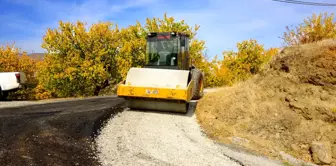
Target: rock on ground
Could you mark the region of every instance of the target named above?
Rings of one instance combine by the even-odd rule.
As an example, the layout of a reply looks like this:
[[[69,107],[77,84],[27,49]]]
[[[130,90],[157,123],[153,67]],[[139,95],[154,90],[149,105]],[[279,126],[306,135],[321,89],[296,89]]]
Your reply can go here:
[[[322,142],[313,142],[312,145],[311,150],[312,148],[313,159],[315,163],[320,164],[330,164],[332,159],[332,155],[330,142],[326,141]]]

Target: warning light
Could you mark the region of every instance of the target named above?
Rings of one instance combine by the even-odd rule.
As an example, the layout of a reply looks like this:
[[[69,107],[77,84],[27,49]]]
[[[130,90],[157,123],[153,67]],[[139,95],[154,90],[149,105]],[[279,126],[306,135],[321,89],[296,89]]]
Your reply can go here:
[[[170,36],[158,36],[158,39],[170,39]]]

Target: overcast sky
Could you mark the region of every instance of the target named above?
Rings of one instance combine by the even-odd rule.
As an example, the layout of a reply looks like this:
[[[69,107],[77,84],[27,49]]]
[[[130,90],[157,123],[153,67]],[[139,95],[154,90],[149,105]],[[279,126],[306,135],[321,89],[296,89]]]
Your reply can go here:
[[[183,19],[192,26],[196,24],[200,25],[197,38],[205,40],[209,56],[221,55],[222,51],[235,49],[237,42],[251,38],[256,39],[267,48],[281,46],[283,42],[279,38],[285,30],[286,25],[297,25],[306,17],[314,13],[335,11],[336,7],[322,7],[297,5],[277,2],[270,0],[181,0],[96,0],[20,0],[0,0],[0,44],[10,43],[15,42],[17,46],[28,52],[45,52],[41,47],[42,38],[47,28],[56,28],[59,20],[76,22],[74,21],[79,20],[84,21],[90,24],[100,21],[110,21],[118,23],[120,27],[125,27],[129,25],[134,24],[137,20],[143,23],[147,17],[162,17],[165,12],[170,16],[174,16],[178,20]],[[336,3],[331,0],[308,0],[316,2]]]

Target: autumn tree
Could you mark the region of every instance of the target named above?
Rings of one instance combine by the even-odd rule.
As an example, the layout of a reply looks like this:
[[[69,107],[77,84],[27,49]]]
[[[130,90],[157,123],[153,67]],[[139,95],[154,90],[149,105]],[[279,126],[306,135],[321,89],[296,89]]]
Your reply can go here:
[[[227,67],[223,66],[222,65],[222,60],[219,60],[217,54],[212,60],[208,61],[206,61],[206,71],[205,84],[203,84],[207,87],[220,87],[224,85],[231,85],[231,73]]]
[[[226,72],[220,74],[225,76],[225,82],[231,84],[238,81],[242,81],[247,79],[253,75],[257,74],[260,71],[264,64],[268,62],[270,58],[278,53],[278,49],[276,48],[264,49],[264,46],[260,44],[255,40],[245,40],[237,44],[237,52],[231,51],[224,51],[223,54],[224,58],[221,65],[221,72]]]
[[[120,37],[118,33],[118,27],[109,22],[93,24],[88,30],[85,28],[85,24],[79,21],[75,24],[71,23],[65,23],[60,21],[58,29],[48,29],[43,39],[42,47],[46,49],[47,51],[44,62],[44,68],[39,73],[39,79],[46,89],[50,90],[58,97],[79,96],[98,95],[100,91],[106,87],[117,78],[120,77],[117,68],[118,41]]]
[[[13,45],[7,45],[5,46],[1,46],[0,49],[0,72],[24,72],[28,80],[32,81],[34,79],[34,75],[36,71],[36,62],[32,57],[28,56],[26,52],[23,52],[18,48]]]
[[[24,72],[26,76],[27,79],[26,88],[20,90],[15,93],[10,95],[11,98],[16,98],[29,99],[33,97],[31,92],[35,87],[37,84],[37,80],[35,79],[36,67],[36,60],[35,60],[29,56],[28,56],[26,52],[23,52],[13,44],[8,44],[0,47],[0,72]]]
[[[138,21],[135,25],[131,25],[125,28],[122,28],[119,32],[118,49],[117,64],[118,72],[120,73],[121,79],[125,79],[128,71],[131,67],[141,67],[145,65],[146,43],[146,36],[147,34],[142,26]]]
[[[329,15],[328,13],[321,13],[318,15],[314,13],[311,17],[308,17],[304,19],[303,23],[301,23],[297,26],[293,28],[286,27],[286,32],[284,32],[282,39],[284,40],[285,44],[290,45],[288,46],[293,45],[304,44],[319,41],[325,39],[332,39],[336,37],[336,24],[334,21],[334,15],[333,13]]]

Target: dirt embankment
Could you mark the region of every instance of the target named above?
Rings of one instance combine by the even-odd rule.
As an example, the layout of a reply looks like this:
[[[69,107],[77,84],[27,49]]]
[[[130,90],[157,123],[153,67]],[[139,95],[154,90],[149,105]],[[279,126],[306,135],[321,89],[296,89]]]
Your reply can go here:
[[[118,107],[122,102],[118,99],[114,97],[102,97],[98,98],[58,102],[45,104],[31,105],[23,107],[9,108],[0,108],[0,165],[16,166],[19,165],[99,165],[98,161],[94,158],[95,149],[92,145],[92,140],[104,121],[112,115],[122,109]]]
[[[322,165],[325,164],[329,165],[336,162],[336,41],[329,40],[313,44],[309,44],[296,47],[286,48],[270,62],[260,74],[245,82],[240,83],[232,87],[224,88],[216,92],[210,93],[200,100],[196,112],[199,123],[209,136],[224,143],[233,144],[247,148],[277,159],[281,159],[280,151],[287,153],[300,159]],[[312,146],[313,142],[322,144],[319,152],[314,152]]]

